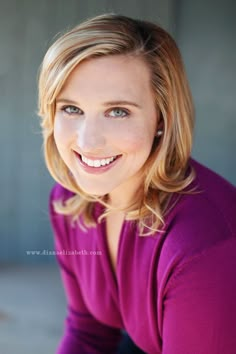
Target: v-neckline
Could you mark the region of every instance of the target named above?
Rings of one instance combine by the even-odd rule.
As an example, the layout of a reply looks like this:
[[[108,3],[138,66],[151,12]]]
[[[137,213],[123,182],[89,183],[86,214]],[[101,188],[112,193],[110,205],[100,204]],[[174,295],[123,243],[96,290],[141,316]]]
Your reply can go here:
[[[102,260],[104,265],[104,271],[112,284],[111,289],[115,289],[114,294],[118,301],[118,293],[119,273],[119,264],[120,252],[127,222],[124,218],[121,228],[119,237],[115,267],[115,271],[114,272],[113,267],[109,250],[107,239],[106,223],[106,219],[105,218],[98,224],[98,228],[101,242],[101,246],[103,254]],[[99,216],[101,215],[104,210],[104,208],[100,203],[99,205],[99,213],[98,211]]]
[[[124,231],[126,223],[126,220],[124,219],[121,226],[120,230],[119,239],[117,247],[117,251],[115,265],[115,269],[113,269],[113,266],[109,249],[107,237],[108,237],[107,232],[107,223],[106,219],[104,219],[101,224],[102,234],[102,238],[105,252],[105,256],[107,263],[108,268],[112,278],[113,278],[116,287],[118,287],[118,280],[119,264],[120,250]]]

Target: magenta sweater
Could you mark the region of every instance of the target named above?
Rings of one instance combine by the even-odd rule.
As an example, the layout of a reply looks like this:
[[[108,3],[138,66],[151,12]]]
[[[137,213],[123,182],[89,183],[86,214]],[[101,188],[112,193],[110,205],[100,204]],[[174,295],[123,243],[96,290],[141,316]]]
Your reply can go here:
[[[105,221],[85,233],[78,225],[72,226],[68,217],[56,214],[53,210],[51,202],[58,199],[65,200],[73,194],[57,184],[53,188],[50,197],[50,214],[55,240],[55,245],[68,305],[68,314],[65,320],[64,333],[56,354],[111,354],[116,352],[117,345],[121,337],[121,329],[125,329],[136,345],[149,354],[236,354],[236,190],[232,185],[215,173],[191,159],[190,163],[195,169],[197,177],[190,187],[197,186],[199,193],[192,195],[182,195],[167,216],[163,233],[157,233],[153,236],[139,237],[135,221],[125,221],[122,228],[119,244],[116,276],[112,270],[105,234]],[[96,220],[102,211],[102,206],[98,204],[94,206]]]

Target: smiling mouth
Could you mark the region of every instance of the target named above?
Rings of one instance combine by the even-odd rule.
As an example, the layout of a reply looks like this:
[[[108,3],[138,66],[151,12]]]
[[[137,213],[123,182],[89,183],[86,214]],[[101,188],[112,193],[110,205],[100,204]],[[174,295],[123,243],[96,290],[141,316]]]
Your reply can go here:
[[[93,160],[87,158],[80,154],[76,153],[79,156],[81,163],[89,167],[91,167],[95,169],[105,167],[110,165],[116,161],[116,160],[122,156],[123,155],[116,155],[112,157],[108,158],[99,159]]]

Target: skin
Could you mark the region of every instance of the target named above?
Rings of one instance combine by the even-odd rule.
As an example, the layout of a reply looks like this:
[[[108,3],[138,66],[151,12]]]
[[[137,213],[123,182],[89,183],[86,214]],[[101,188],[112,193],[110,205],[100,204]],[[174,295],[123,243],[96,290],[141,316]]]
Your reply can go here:
[[[108,194],[110,204],[115,207],[125,207],[134,201],[143,179],[144,165],[150,153],[155,135],[158,128],[159,116],[155,103],[151,83],[151,76],[148,66],[140,58],[122,55],[112,55],[98,58],[94,58],[84,61],[75,68],[68,78],[56,101],[56,111],[54,125],[54,138],[61,157],[72,173],[77,183],[83,191],[89,194],[101,196]],[[123,155],[112,168],[101,174],[92,174],[85,171],[80,165],[75,151],[93,160],[119,155]],[[133,102],[135,104],[110,104],[111,101],[125,101]]]

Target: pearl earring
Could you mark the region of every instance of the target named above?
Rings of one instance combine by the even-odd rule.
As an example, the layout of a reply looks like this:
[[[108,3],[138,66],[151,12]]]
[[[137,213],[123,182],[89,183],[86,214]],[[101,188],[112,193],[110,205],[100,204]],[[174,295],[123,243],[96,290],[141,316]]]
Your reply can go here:
[[[158,130],[156,134],[156,137],[160,137],[163,133],[163,130]]]

